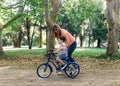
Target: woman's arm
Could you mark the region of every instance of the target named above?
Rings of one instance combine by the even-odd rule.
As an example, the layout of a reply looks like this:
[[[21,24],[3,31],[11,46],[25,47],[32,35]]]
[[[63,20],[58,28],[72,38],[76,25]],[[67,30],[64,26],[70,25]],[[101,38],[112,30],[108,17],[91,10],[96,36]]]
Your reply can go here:
[[[63,29],[61,29],[61,34],[63,37],[64,35],[66,39],[65,42],[65,43],[68,48],[69,41],[68,34],[67,36],[67,31]]]
[[[69,41],[69,37],[68,39],[67,35],[65,35],[66,40],[65,41],[66,46],[68,47]]]

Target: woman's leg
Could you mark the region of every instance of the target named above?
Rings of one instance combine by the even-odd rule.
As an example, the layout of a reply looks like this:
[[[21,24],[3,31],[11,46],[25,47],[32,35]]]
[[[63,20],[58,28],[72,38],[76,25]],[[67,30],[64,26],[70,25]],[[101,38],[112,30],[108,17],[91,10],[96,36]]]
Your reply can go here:
[[[76,41],[72,43],[68,48],[68,57],[70,61],[74,61],[72,57],[72,54],[74,50],[75,50],[77,45]]]

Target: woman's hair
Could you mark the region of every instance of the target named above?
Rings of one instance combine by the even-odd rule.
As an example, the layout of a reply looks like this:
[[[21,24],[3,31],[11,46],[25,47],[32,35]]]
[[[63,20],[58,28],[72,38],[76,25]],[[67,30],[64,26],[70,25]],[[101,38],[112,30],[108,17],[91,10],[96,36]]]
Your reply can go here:
[[[56,38],[58,38],[61,34],[61,29],[59,25],[55,24],[53,27],[53,31]]]
[[[63,41],[64,43],[66,39],[65,36],[59,36],[59,39]]]

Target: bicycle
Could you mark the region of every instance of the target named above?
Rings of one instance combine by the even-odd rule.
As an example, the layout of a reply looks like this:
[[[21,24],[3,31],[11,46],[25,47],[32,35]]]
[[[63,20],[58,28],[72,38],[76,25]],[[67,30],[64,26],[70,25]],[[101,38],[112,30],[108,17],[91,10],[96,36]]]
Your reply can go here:
[[[36,71],[38,76],[42,78],[48,78],[50,76],[53,71],[53,69],[51,65],[49,64],[52,63],[52,64],[56,69],[57,71],[58,68],[55,62],[55,60],[50,56],[54,54],[53,51],[54,50],[50,50],[47,54],[47,61],[46,62],[41,64],[37,67],[37,71]],[[68,60],[70,59],[66,59],[64,60],[67,65],[66,66],[63,70],[68,77],[72,79],[73,79],[79,74],[80,70],[80,66],[74,61],[72,62]]]

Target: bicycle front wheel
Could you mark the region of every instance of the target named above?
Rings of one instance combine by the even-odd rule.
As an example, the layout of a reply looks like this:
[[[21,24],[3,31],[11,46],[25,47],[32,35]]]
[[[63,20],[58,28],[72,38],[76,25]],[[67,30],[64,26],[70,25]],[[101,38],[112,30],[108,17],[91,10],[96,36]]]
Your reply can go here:
[[[48,64],[42,63],[44,64],[39,65],[36,72],[37,72],[37,75],[42,78],[47,78],[51,75],[52,69],[50,65]]]
[[[66,66],[65,70],[65,74],[69,77],[73,79],[74,78],[79,74],[80,70],[80,68],[78,64],[76,63],[70,63]]]

